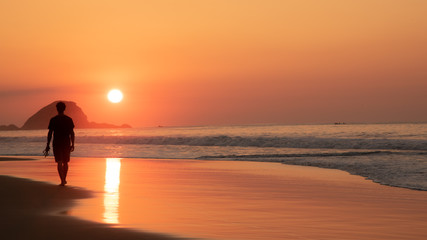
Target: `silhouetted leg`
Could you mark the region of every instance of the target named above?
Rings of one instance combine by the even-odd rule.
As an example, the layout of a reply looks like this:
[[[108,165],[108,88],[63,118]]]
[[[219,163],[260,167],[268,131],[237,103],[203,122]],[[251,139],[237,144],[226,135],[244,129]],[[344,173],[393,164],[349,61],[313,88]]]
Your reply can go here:
[[[62,162],[57,162],[57,167],[58,173],[60,177],[61,181],[61,185],[65,185],[63,184],[64,182],[63,171],[63,167]]]
[[[66,177],[67,177],[68,169],[68,164],[69,163],[65,162],[63,164],[63,181],[64,185],[67,184]]]

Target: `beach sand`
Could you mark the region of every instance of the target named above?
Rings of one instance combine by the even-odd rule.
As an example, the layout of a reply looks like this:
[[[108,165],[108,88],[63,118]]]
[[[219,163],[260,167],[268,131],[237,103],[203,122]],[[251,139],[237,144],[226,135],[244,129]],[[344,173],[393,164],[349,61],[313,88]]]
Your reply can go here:
[[[427,235],[427,192],[383,186],[342,171],[310,167],[290,166],[278,163],[238,162],[189,160],[73,158],[70,166],[69,181],[70,185],[64,188],[51,184],[9,177],[0,177],[0,188],[2,192],[0,203],[1,212],[0,239],[171,239],[176,236],[185,236],[212,239],[402,239],[426,239]],[[14,175],[54,183],[59,181],[52,158],[38,161],[0,162],[0,174]],[[109,171],[109,166],[116,166],[121,175]],[[149,232],[170,234],[167,236],[144,233],[143,228]],[[129,225],[140,231],[131,231]],[[121,169],[116,165],[121,160]]]
[[[78,199],[91,197],[92,193],[86,190],[69,187],[61,187],[47,183],[31,181],[26,179],[17,178],[5,176],[0,176],[0,187],[1,191],[0,206],[1,219],[0,220],[0,239],[17,240],[32,239],[36,240],[57,239],[65,240],[102,239],[109,239],[113,240],[122,239],[142,239],[165,240],[178,239],[157,234],[153,234],[137,232],[125,229],[113,228],[105,224],[86,221],[67,216],[66,212],[73,206],[74,200]]]

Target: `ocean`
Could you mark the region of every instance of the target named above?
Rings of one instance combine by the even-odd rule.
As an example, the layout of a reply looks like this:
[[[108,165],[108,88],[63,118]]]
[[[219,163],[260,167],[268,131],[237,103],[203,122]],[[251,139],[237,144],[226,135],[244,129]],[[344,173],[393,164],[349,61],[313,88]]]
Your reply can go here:
[[[281,162],[287,164],[305,165],[340,169],[362,176],[382,184],[421,190],[427,190],[427,124],[334,124],[332,125],[276,125],[165,127],[118,129],[76,129],[76,147],[71,157],[128,158],[169,159],[183,159]],[[47,130],[22,130],[18,131],[0,131],[0,155],[7,156],[41,156],[46,143]]]
[[[73,208],[61,213],[82,219],[145,232],[164,233],[172,236],[205,239],[246,239],[425,239],[427,174],[427,124],[347,124],[343,125],[293,125],[166,127],[131,129],[76,129],[76,147],[71,159],[67,186],[73,188],[83,188],[93,192],[93,197],[79,200]],[[47,130],[31,131],[0,131],[0,156],[30,156],[38,161],[0,161],[0,175],[9,175],[58,184],[59,179],[53,157],[43,158],[42,153],[45,146]],[[363,180],[362,176],[382,185]],[[340,169],[345,171],[330,170],[325,168]]]

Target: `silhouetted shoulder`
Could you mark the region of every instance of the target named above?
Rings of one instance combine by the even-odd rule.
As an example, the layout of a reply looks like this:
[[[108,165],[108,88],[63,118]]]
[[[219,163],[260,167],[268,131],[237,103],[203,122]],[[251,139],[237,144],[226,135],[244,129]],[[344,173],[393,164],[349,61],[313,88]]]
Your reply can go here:
[[[72,129],[75,127],[73,122],[72,118],[66,115],[56,115],[55,117],[51,118],[48,129],[52,130],[65,129]]]

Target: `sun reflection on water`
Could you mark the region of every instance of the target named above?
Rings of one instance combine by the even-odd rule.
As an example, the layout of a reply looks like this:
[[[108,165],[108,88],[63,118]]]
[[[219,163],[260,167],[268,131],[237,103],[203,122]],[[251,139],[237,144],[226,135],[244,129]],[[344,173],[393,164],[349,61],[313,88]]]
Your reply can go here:
[[[107,223],[114,224],[119,223],[119,214],[118,210],[119,206],[119,195],[120,178],[121,158],[106,158],[106,168],[105,179],[104,192],[105,190],[104,197],[104,208],[103,221]]]

